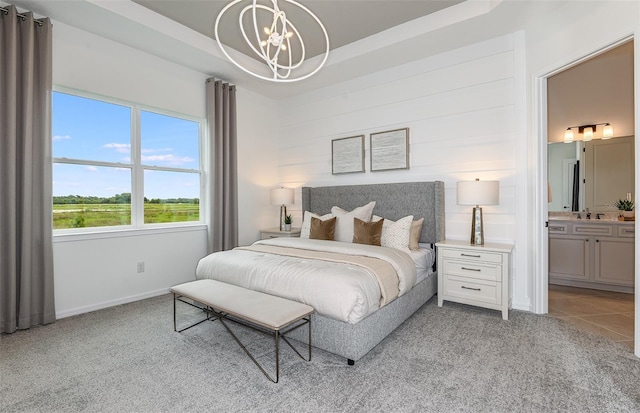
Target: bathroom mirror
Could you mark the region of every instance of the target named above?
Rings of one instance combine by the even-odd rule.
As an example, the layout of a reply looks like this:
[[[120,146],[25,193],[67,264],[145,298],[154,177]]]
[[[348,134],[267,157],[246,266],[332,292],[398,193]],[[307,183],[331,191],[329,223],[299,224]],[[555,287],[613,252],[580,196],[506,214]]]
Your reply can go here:
[[[617,199],[626,199],[629,195],[635,202],[634,185],[634,170],[635,166],[634,151],[634,136],[629,136],[605,140],[577,141],[570,143],[549,143],[548,148],[548,173],[549,199],[548,210],[554,212],[586,211],[587,207],[591,211],[608,211],[615,210],[614,204]],[[577,173],[578,179],[574,179]]]

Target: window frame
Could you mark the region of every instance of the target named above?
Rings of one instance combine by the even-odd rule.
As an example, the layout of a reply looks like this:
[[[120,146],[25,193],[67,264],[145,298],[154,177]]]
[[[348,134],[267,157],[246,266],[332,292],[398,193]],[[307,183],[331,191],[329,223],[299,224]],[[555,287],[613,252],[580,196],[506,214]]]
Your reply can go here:
[[[124,225],[53,229],[54,237],[82,236],[91,235],[87,238],[99,238],[116,234],[125,235],[133,231],[137,233],[179,231],[201,229],[206,228],[204,214],[206,207],[204,197],[205,193],[205,171],[204,140],[206,119],[159,108],[93,93],[57,85],[53,87],[52,94],[57,92],[107,103],[128,107],[130,111],[130,163],[89,160],[60,157],[54,157],[52,151],[52,170],[55,163],[88,166],[124,168],[131,170],[131,225]],[[198,123],[198,169],[146,165],[142,165],[141,134],[141,111],[143,111],[193,122]],[[194,221],[156,223],[144,224],[144,174],[146,170],[197,174],[199,178],[199,221]]]

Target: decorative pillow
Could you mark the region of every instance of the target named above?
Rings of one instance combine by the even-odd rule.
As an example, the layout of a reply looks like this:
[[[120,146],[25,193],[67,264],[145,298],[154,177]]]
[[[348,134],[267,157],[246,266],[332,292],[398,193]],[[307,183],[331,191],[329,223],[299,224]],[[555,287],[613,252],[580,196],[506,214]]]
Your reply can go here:
[[[331,213],[337,217],[335,236],[335,241],[352,242],[354,234],[354,218],[357,218],[368,223],[371,219],[373,210],[375,206],[375,200],[363,206],[358,207],[349,212],[339,207],[335,206],[331,208]]]
[[[409,249],[412,250],[420,250],[419,242],[423,223],[425,218],[421,218],[412,222],[410,230],[410,234]]]
[[[336,217],[331,218],[324,220],[315,217],[311,217],[310,239],[329,240],[334,240],[334,236],[336,224]]]
[[[334,216],[331,214],[327,214],[320,216],[314,213],[307,211],[304,212],[303,222],[301,226],[301,231],[300,238],[310,239],[311,220],[312,216],[322,220],[326,220],[331,218]]]
[[[354,217],[354,230],[353,243],[381,246],[381,237],[384,219],[382,219],[376,222],[366,222]]]
[[[409,244],[411,231],[411,227],[413,220],[413,216],[409,215],[394,222],[388,219],[384,219],[381,240],[381,246],[386,247],[394,248],[405,252],[410,253]],[[373,216],[372,221],[378,221],[384,218],[382,218],[377,216]]]

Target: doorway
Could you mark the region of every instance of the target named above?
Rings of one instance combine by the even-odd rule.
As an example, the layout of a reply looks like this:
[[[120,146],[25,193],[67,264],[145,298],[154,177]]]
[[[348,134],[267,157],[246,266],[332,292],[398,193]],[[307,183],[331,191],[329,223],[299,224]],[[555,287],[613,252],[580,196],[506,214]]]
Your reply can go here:
[[[639,310],[634,303],[640,301],[635,297],[619,292],[608,292],[604,289],[596,289],[600,286],[584,285],[579,282],[561,282],[562,286],[550,283],[549,268],[548,231],[543,231],[543,239],[539,244],[543,246],[542,270],[545,275],[542,280],[538,280],[537,290],[540,295],[536,303],[539,312],[547,312],[553,316],[563,317],[577,326],[595,332],[599,330],[602,335],[608,335],[616,341],[623,341],[635,350],[636,355],[640,357],[639,330],[633,326],[639,326],[638,317]],[[573,126],[580,126],[584,123],[598,123],[599,121],[578,120],[573,122],[564,122],[563,129],[558,133],[554,132],[552,119],[547,118],[547,107],[550,115],[553,103],[547,93],[548,82],[551,77],[604,54],[618,52],[617,48],[624,46],[633,51],[634,47],[633,38],[628,38],[582,59],[548,74],[541,79],[541,86],[539,93],[543,115],[541,117],[541,126],[544,130],[538,136],[548,136],[550,141],[563,142],[563,131]],[[548,194],[542,202],[543,218],[546,222],[551,212],[550,205],[546,201],[558,194],[558,203],[567,207],[566,196],[559,187],[556,192],[552,191],[552,185],[547,172],[547,150],[541,151],[545,158],[542,163],[545,178],[540,184],[545,181],[548,187]],[[575,219],[570,212],[586,212],[585,200],[590,197],[585,196],[583,184],[580,195],[581,203],[579,209],[569,208],[568,212],[570,217]],[[631,96],[631,124],[627,126],[628,134],[633,139],[636,127],[633,111],[633,96]],[[637,260],[639,247],[631,246],[628,250],[635,253],[631,256],[632,263]],[[612,324],[611,320],[605,321],[608,316],[617,314],[621,318],[621,322]],[[637,286],[639,278],[632,269],[630,278]],[[631,193],[636,195],[638,183],[633,182]],[[632,56],[631,61],[631,83],[635,72]],[[586,173],[582,164],[580,169],[581,183]],[[590,99],[596,99],[600,96],[591,89]],[[584,266],[594,265],[593,256],[591,256]],[[579,159],[583,147],[579,148],[574,159]],[[626,88],[634,95],[633,83]],[[599,313],[602,308],[608,308],[607,315]],[[614,308],[609,305],[616,302],[623,304]],[[632,143],[632,152],[637,152],[636,145]],[[601,211],[617,214],[615,209],[611,207],[611,211]],[[613,136],[625,136],[625,133],[617,133]],[[568,165],[560,165],[557,170],[561,170]],[[599,134],[597,138],[602,136],[602,131],[598,130]],[[624,289],[612,288],[618,291],[624,291]],[[612,199],[609,203],[613,204],[616,200]],[[637,84],[634,90],[639,90]],[[548,221],[550,226],[554,221]],[[637,170],[634,163],[633,170]],[[636,171],[632,176],[638,175]],[[592,132],[597,132],[595,127]],[[578,140],[583,140],[581,135]],[[588,273],[584,278],[589,278]],[[557,182],[563,182],[562,178]]]

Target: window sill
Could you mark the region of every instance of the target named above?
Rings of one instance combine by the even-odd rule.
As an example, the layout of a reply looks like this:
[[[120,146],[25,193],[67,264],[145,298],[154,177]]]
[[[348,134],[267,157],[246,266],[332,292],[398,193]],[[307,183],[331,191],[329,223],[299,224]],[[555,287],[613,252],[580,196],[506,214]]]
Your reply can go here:
[[[205,224],[200,223],[188,225],[169,226],[142,228],[134,228],[102,230],[98,230],[87,232],[81,232],[67,233],[53,231],[53,243],[64,242],[70,242],[100,239],[111,239],[115,238],[143,236],[182,232],[203,231],[208,228]]]

